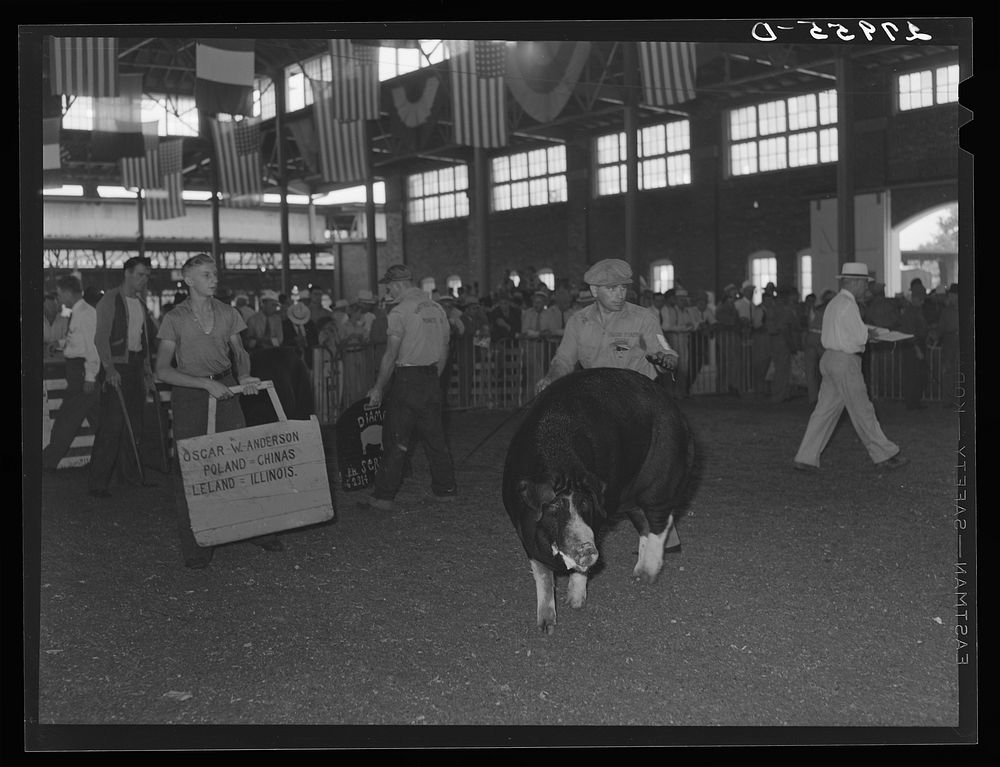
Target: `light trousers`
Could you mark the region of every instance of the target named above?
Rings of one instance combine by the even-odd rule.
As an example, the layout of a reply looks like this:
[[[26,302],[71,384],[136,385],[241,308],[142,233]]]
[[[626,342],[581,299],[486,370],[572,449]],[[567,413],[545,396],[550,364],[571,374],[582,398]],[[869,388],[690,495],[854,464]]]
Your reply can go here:
[[[816,466],[820,465],[820,455],[831,437],[845,407],[856,432],[875,463],[881,463],[897,454],[900,448],[886,437],[876,417],[861,371],[861,356],[834,350],[826,350],[820,359],[820,370],[822,377],[817,403],[810,417],[806,431],[795,458],[796,462]]]

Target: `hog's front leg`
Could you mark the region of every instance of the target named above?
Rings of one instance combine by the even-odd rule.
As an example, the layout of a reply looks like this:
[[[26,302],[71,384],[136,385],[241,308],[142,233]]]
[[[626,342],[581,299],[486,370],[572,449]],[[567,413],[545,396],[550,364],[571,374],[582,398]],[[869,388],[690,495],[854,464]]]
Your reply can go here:
[[[555,580],[553,571],[537,560],[531,559],[530,563],[535,582],[537,603],[537,627],[546,634],[553,634],[556,621],[555,590]]]

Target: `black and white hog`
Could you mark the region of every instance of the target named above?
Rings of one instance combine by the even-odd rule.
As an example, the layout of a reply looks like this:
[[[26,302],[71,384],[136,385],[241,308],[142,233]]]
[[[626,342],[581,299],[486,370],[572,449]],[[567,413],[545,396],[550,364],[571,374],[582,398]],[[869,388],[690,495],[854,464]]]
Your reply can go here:
[[[508,447],[503,476],[503,502],[527,553],[536,585],[538,628],[552,634],[556,622],[555,575],[570,574],[566,603],[580,609],[586,602],[588,572],[600,558],[596,541],[602,527],[627,515],[639,532],[639,553],[632,575],[652,584],[662,567],[664,544],[684,504],[693,473],[694,443],[691,429],[674,401],[661,386],[635,371],[609,368],[594,368],[565,375],[544,390],[529,410]]]

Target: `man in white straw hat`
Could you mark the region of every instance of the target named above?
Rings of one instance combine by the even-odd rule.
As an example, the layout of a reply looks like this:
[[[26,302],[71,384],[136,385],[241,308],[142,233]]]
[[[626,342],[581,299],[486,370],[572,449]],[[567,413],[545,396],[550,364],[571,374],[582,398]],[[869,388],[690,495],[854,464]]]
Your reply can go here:
[[[900,455],[900,448],[886,437],[878,421],[862,375],[861,356],[869,339],[875,336],[861,319],[857,302],[865,293],[872,278],[865,263],[846,262],[839,276],[841,291],[829,301],[823,313],[821,340],[824,352],[820,360],[822,379],[817,401],[794,461],[794,468],[803,471],[818,470],[820,463],[820,455],[827,444],[845,407],[856,431],[874,463],[880,468],[893,469],[906,465],[910,460]]]

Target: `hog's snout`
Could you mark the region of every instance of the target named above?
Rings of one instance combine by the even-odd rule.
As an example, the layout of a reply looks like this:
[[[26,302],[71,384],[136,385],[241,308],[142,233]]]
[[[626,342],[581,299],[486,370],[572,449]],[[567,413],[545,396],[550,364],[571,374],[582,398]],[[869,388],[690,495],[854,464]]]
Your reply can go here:
[[[577,567],[581,571],[585,571],[591,567],[597,562],[599,555],[595,545],[591,543],[585,543],[574,550],[573,557]]]

